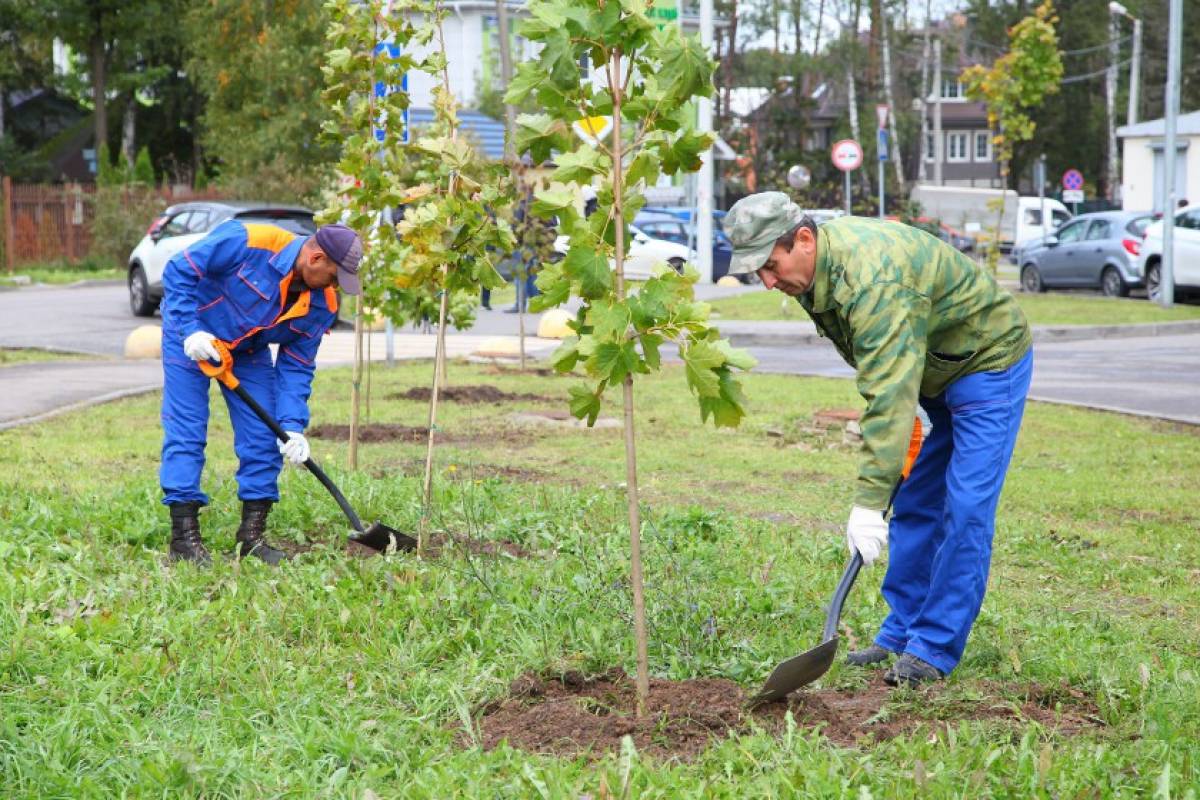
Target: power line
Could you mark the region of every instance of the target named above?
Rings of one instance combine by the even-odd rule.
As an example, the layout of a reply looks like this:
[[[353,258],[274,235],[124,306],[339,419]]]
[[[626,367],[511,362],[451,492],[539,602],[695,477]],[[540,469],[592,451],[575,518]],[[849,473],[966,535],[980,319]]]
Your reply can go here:
[[[1074,55],[1079,55],[1108,49],[1114,44],[1119,46],[1132,40],[1132,35],[1128,35],[1107,42],[1103,44],[1081,49],[1065,51],[1061,51],[1061,55],[1065,56]]]
[[[1109,71],[1109,66],[1096,71],[1085,74],[1063,78],[1059,83],[1063,85],[1079,82],[1104,75]],[[1127,60],[1116,63],[1114,67],[1118,69],[1127,66],[1131,63],[1132,59]]]

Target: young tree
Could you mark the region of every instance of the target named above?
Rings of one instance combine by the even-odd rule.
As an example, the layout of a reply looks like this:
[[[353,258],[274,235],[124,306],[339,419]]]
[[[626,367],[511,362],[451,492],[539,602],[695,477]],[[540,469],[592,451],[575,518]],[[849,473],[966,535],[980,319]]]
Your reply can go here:
[[[329,5],[334,18],[325,70],[328,82],[325,98],[333,104],[333,120],[326,129],[343,140],[339,171],[353,182],[323,218],[345,217],[345,223],[358,230],[368,244],[361,267],[363,298],[395,321],[404,321],[416,308],[427,314],[429,297],[438,298],[438,338],[430,406],[423,515],[417,552],[424,550],[430,501],[437,407],[445,360],[445,329],[450,317],[452,295],[477,297],[481,286],[496,288],[504,284],[492,262],[515,245],[509,228],[496,214],[508,199],[500,187],[499,168],[484,166],[470,143],[460,134],[456,101],[450,90],[442,28],[445,11],[439,3],[337,0]],[[415,68],[439,77],[442,83],[434,92],[435,123],[410,145],[404,146],[403,113],[409,97],[399,89],[401,74]],[[383,220],[383,210],[403,207],[403,217],[394,228]],[[358,368],[353,382],[352,441],[356,427]],[[415,156],[422,166],[414,172],[410,163]],[[376,92],[377,85],[393,87],[393,91]],[[420,58],[413,54],[423,48],[428,52]]]
[[[571,187],[539,190],[532,212],[557,219],[561,230],[570,235],[570,250],[561,262],[544,266],[537,283],[543,294],[534,300],[535,310],[559,305],[575,294],[583,303],[571,325],[576,335],[566,339],[552,357],[555,368],[565,373],[582,364],[591,382],[571,388],[571,413],[594,424],[606,389],[619,383],[623,389],[627,491],[637,663],[637,712],[644,715],[648,688],[648,664],[640,546],[640,519],[634,427],[633,376],[660,369],[662,345],[673,341],[684,363],[688,385],[698,399],[702,421],[712,417],[716,425],[737,426],[744,414],[742,390],[732,370],[752,368],[754,359],[734,349],[707,322],[709,306],[694,301],[692,285],[698,277],[690,268],[682,275],[665,266],[633,294],[624,275],[629,222],[643,203],[643,187],[655,184],[661,174],[696,171],[712,136],[695,132],[691,99],[712,94],[713,61],[696,40],[683,37],[677,26],[655,27],[647,17],[644,3],[631,0],[533,0],[520,33],[542,46],[537,60],[520,66],[505,100],[516,104],[533,94],[548,113],[520,115],[517,148],[539,164],[554,154],[553,183],[583,185],[598,183],[598,210],[586,218],[578,212],[576,193]],[[572,122],[599,117],[613,120],[610,133],[592,143],[573,136]],[[583,75],[580,64],[590,64],[591,75]]]
[[[1010,50],[995,61],[991,68],[978,65],[967,68],[962,74],[967,96],[986,103],[990,127],[996,131],[993,141],[1003,183],[1007,185],[1010,164],[1017,143],[1027,141],[1033,137],[1036,126],[1029,113],[1042,104],[1047,96],[1059,91],[1063,68],[1054,25],[1058,21],[1051,0],[1044,0],[1034,13],[1020,21],[1009,32]],[[999,256],[998,232],[990,244],[988,258],[993,270],[997,267]],[[997,232],[1004,213],[1004,201],[1002,197],[998,211]]]

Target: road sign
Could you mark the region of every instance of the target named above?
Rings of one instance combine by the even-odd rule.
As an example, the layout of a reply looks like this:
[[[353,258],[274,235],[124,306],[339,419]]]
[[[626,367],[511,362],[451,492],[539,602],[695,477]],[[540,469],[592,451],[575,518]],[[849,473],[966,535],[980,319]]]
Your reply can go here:
[[[877,149],[879,161],[888,161],[888,130],[880,128],[877,132]]]
[[[612,129],[612,116],[594,116],[580,119],[573,123],[573,128],[578,136],[594,146],[604,139]]]
[[[1083,190],[1079,189],[1064,189],[1062,193],[1062,201],[1065,203],[1070,203],[1075,204],[1085,202],[1085,195]]]
[[[1065,190],[1082,190],[1084,185],[1084,179],[1082,173],[1076,169],[1069,169],[1063,174],[1062,181],[1062,185]]]
[[[863,161],[863,150],[857,141],[850,139],[845,139],[837,142],[832,146],[831,158],[835,167],[844,172],[852,171],[860,167]]]
[[[807,168],[802,165],[797,164],[788,169],[786,176],[787,183],[794,189],[802,189],[808,186],[811,180],[811,173]]]
[[[374,89],[375,98],[382,98],[399,90],[407,93],[408,87],[408,79],[407,72],[402,72],[400,76],[399,85],[381,80],[375,82]],[[374,49],[375,54],[386,53],[389,59],[398,59],[400,55],[400,48],[396,44],[389,42],[379,42]],[[378,123],[380,127],[374,127],[374,137],[377,142],[383,143],[385,139],[385,130],[383,126],[386,120],[387,109],[383,109],[379,112]],[[406,144],[410,141],[409,124],[409,111],[406,107],[401,113],[402,131],[401,142]],[[391,73],[395,68],[387,70]]]

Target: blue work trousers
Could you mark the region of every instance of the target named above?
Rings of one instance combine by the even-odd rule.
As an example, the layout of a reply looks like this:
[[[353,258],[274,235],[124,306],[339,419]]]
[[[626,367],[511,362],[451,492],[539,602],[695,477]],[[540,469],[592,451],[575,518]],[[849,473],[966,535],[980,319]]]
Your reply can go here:
[[[970,631],[982,605],[988,579],[997,505],[1020,425],[1032,373],[1032,350],[1008,369],[967,375],[955,381],[940,396],[919,400],[933,424],[912,471],[895,498],[889,533],[889,561],[881,591],[891,610],[874,641],[890,651],[909,653],[931,664],[946,675],[959,663]]]
[[[209,388],[212,380],[203,374],[196,363],[183,353],[181,339],[164,331],[163,342],[164,385],[161,418],[164,433],[159,480],[166,505],[183,502],[208,503],[208,497],[201,489],[201,474],[204,466],[209,414]],[[237,473],[238,495],[241,500],[279,499],[277,479],[283,462],[275,436],[243,401],[223,385],[219,384],[225,399],[234,433],[234,448],[239,460]],[[251,353],[237,352],[233,370],[240,383],[268,413],[274,415],[276,407],[276,374],[269,348],[264,347]]]

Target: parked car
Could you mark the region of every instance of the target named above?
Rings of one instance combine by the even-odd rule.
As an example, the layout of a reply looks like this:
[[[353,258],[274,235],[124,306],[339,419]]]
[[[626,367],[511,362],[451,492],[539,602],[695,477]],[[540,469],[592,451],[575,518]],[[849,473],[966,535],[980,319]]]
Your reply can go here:
[[[653,277],[656,268],[663,263],[667,264],[677,271],[683,271],[685,264],[694,263],[694,251],[683,245],[667,240],[652,237],[634,225],[629,225],[630,234],[624,267],[624,277],[634,280],[647,280]],[[560,257],[565,257],[569,248],[569,236],[561,235],[556,239],[555,248]],[[610,268],[615,269],[615,262],[610,258]]]
[[[273,224],[298,234],[307,236],[315,232],[314,212],[306,208],[278,204],[214,201],[179,203],[169,207],[152,221],[145,235],[130,255],[128,265],[128,283],[131,312],[137,316],[153,316],[161,301],[163,292],[162,275],[168,260],[189,245],[199,240],[223,221],[233,218],[241,221]]]
[[[647,212],[643,210],[635,217],[634,224],[650,237],[662,239],[689,247],[695,246],[695,232],[690,225],[678,216],[656,212]],[[714,220],[712,255],[712,278],[714,283],[728,273],[732,252],[732,245]]]
[[[962,252],[970,252],[974,250],[975,240],[941,221],[927,217],[921,216],[903,222],[924,231],[946,242]],[[886,218],[892,221],[902,221],[899,217],[891,215]]]
[[[1192,205],[1176,211],[1173,238],[1174,256],[1172,266],[1175,297],[1191,294],[1200,293],[1200,205]],[[1150,300],[1157,302],[1161,299],[1161,267],[1163,248],[1162,230],[1163,224],[1161,220],[1157,220],[1146,226],[1137,268],[1144,281]]]
[[[1029,292],[1039,292],[1051,287],[1072,288],[1098,288],[1107,296],[1127,296],[1130,289],[1142,286],[1142,279],[1137,260],[1142,246],[1142,236],[1154,216],[1148,212],[1108,211],[1080,215],[1065,224],[1043,240],[1028,242],[1019,251],[1020,277],[1022,289]]]

